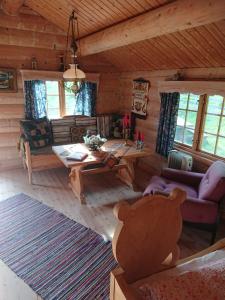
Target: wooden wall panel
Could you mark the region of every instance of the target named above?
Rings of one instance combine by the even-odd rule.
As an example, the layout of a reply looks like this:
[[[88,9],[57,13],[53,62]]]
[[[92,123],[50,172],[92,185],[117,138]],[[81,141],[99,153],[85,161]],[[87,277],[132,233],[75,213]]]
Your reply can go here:
[[[120,78],[120,107],[121,113],[129,113],[131,109],[132,97],[132,81],[133,79],[141,77],[150,81],[151,87],[150,87],[148,107],[148,115],[147,120],[137,119],[137,129],[143,132],[145,136],[145,142],[148,147],[153,151],[155,151],[159,117],[160,111],[160,98],[158,90],[158,82],[163,80],[167,80],[173,76],[179,70],[155,71],[131,72],[127,72],[121,73]],[[203,79],[208,80],[225,78],[225,68],[198,68],[192,69],[180,70],[185,78],[194,79],[192,80]],[[153,174],[159,174],[162,167],[166,165],[166,160],[159,156],[160,155],[155,154],[148,158],[142,160],[140,164],[144,169]],[[194,166],[195,170],[200,171],[204,171],[208,166],[208,162],[199,161],[198,159],[195,159]]]
[[[118,112],[119,110],[119,106],[118,108],[119,102],[119,73],[105,73],[107,74],[103,74],[100,76],[99,91],[98,100],[96,109],[99,114],[103,113],[107,113]]]
[[[19,167],[22,167],[21,159],[19,156],[17,148],[17,141],[18,143],[20,129],[19,128],[19,121],[24,115],[24,99],[22,83],[22,79],[19,70],[18,71],[17,81],[18,87],[18,93],[0,93],[0,169],[7,169]],[[97,100],[97,113],[105,113],[116,112],[118,111],[119,95],[119,73],[109,73],[100,75],[98,99]],[[20,65],[24,63],[23,56],[19,50],[18,60]],[[15,67],[12,60],[10,65],[7,67]],[[46,50],[46,55],[50,54]],[[30,49],[27,49],[28,54],[29,53]],[[1,52],[1,46],[0,49]],[[26,52],[25,55],[26,58]]]

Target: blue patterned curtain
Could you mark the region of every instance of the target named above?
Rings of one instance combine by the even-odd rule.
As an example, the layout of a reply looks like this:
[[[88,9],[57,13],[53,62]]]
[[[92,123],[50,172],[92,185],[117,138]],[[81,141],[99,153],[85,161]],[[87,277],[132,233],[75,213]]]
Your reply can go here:
[[[97,88],[97,84],[92,82],[83,82],[81,86],[81,90],[80,91],[76,97],[75,109],[74,114],[76,115],[95,116],[96,114],[96,106]]]
[[[26,81],[24,82],[25,96],[25,118],[28,119],[39,119],[43,117],[47,116],[46,107],[46,89],[45,82],[40,80],[32,80],[30,81]]]
[[[170,150],[172,150],[175,136],[178,111],[179,103],[179,93],[161,93],[161,98],[160,117],[158,131],[156,147],[156,152],[166,157],[167,157]]]

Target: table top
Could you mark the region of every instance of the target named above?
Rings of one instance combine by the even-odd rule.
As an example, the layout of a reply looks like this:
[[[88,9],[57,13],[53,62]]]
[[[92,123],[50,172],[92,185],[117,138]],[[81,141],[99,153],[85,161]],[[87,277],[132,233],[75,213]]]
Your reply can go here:
[[[128,141],[129,146],[125,146],[125,141],[121,139],[114,140],[110,140],[104,143],[100,151],[90,151],[86,145],[82,143],[64,145],[54,146],[52,148],[53,151],[57,156],[63,163],[68,169],[74,166],[85,166],[89,164],[100,163],[104,157],[108,153],[113,153],[117,157],[122,157],[126,159],[130,159],[135,158],[148,156],[152,154],[152,153],[149,149],[145,147],[141,150],[137,150],[135,145],[132,141]],[[67,160],[66,157],[75,152],[81,152],[89,155],[82,161],[75,161]]]

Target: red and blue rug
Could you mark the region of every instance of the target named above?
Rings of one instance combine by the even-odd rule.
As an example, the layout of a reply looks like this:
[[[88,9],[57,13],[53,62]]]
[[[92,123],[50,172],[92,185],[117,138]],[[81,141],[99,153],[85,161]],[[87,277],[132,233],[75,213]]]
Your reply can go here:
[[[0,202],[0,258],[22,279],[38,294],[44,299],[53,300],[78,300],[82,299],[89,300],[96,299],[100,300],[109,299],[110,271],[115,268],[116,263],[112,254],[111,246],[111,242],[105,242],[102,237],[93,231],[70,219],[58,212],[24,194],[19,194],[4,201]]]

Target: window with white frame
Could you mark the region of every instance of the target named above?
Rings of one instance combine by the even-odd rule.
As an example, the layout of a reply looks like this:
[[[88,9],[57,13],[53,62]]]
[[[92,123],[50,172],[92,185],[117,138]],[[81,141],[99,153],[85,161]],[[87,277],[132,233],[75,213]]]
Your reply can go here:
[[[76,97],[72,91],[66,90],[64,86],[62,81],[47,81],[45,82],[46,86],[46,101],[47,101],[46,105],[47,115],[49,119],[56,119],[65,116],[69,115],[73,115],[75,110]]]
[[[218,157],[225,158],[225,97],[218,95],[211,96],[206,94],[201,96],[190,93],[181,93],[179,105],[175,139],[176,143],[193,150],[213,156]]]

